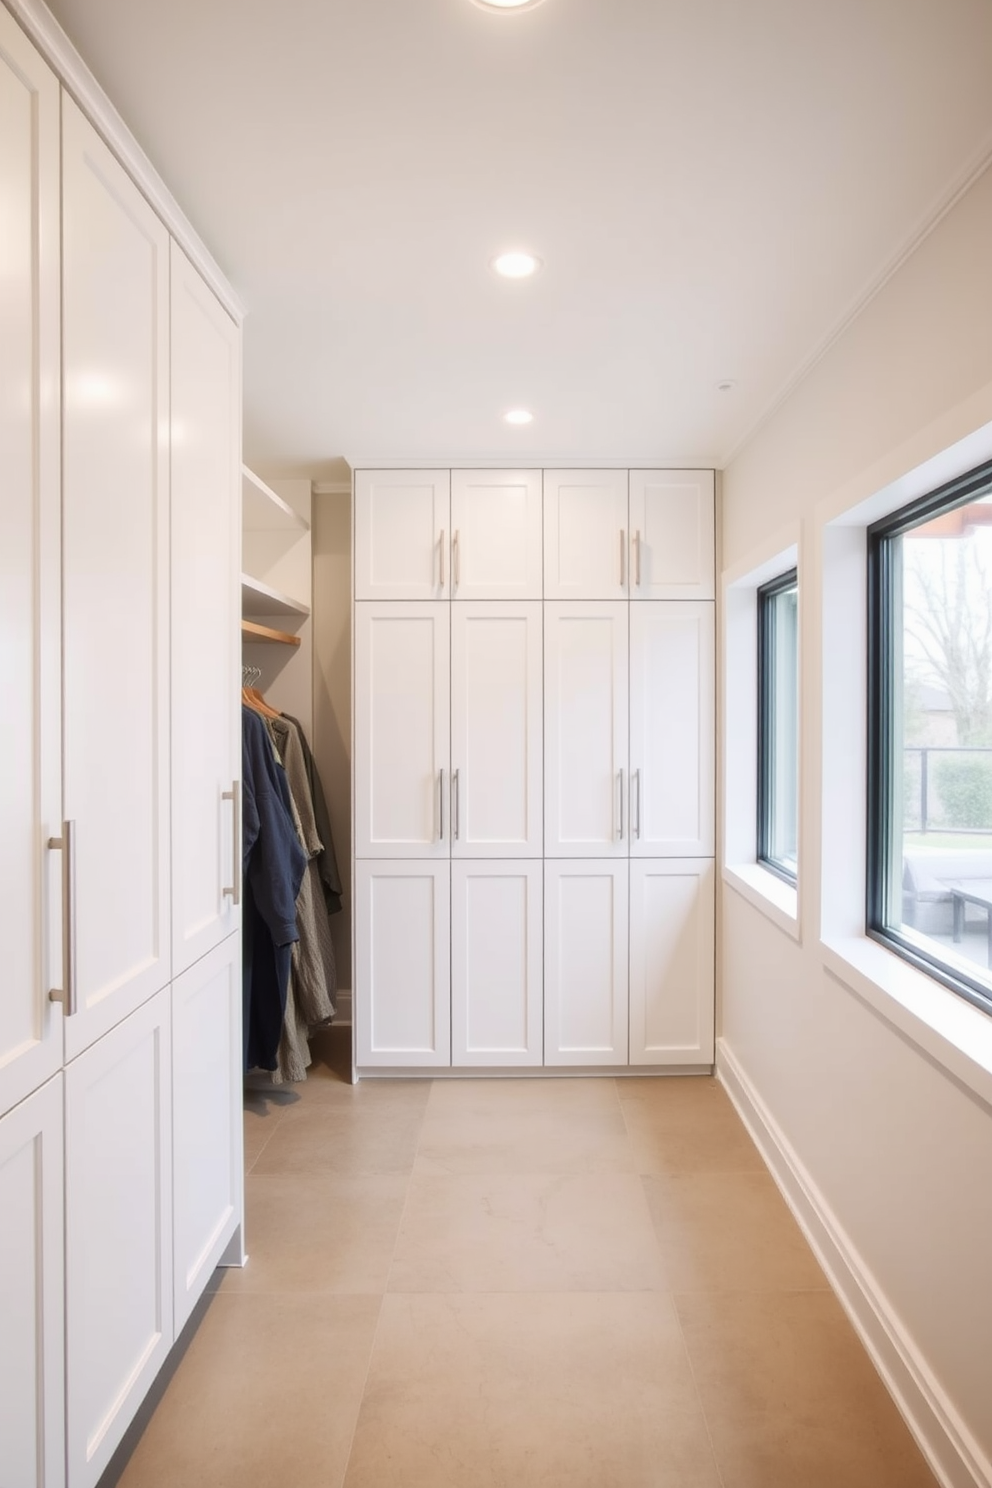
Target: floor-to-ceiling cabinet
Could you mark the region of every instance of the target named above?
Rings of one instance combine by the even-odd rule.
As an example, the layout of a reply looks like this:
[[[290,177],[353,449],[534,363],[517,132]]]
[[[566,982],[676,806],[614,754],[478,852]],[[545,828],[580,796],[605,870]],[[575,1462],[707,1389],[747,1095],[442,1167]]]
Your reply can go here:
[[[355,483],[355,807],[356,1061],[358,1068],[706,1066],[713,1056],[714,668],[713,475],[695,471],[392,471],[358,471]]]
[[[0,279],[0,421],[5,465],[0,521],[0,597],[8,710],[0,837],[5,952],[0,1017],[0,1428],[2,1480],[23,1488],[93,1488],[219,1258],[241,1249],[240,1045],[235,596],[240,428],[240,329],[26,33],[0,6],[0,192],[4,205],[4,272]],[[77,97],[97,96],[82,68],[72,79]]]

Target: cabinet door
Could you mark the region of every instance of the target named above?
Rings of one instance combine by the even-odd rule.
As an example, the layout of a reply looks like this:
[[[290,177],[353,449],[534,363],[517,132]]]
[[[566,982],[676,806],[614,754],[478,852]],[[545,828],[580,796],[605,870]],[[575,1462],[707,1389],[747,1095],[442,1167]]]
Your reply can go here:
[[[714,850],[715,749],[714,604],[705,602],[661,602],[630,606],[630,683],[631,851],[634,856],[713,856]]]
[[[624,603],[545,604],[545,849],[548,856],[627,856],[628,658],[628,605]]]
[[[237,853],[235,778],[240,776],[239,673],[240,332],[178,247],[171,245],[171,378],[172,424],[171,474],[172,796],[172,970],[175,977],[237,928],[240,913],[233,902],[241,873]]]
[[[66,1052],[71,1059],[169,980],[169,445],[169,241],[164,229],[132,182],[67,95],[63,95],[63,273],[64,429],[63,451],[64,815],[76,822],[76,966],[79,1012],[66,1020]]]
[[[542,847],[542,604],[536,601],[527,603],[466,603],[452,607],[451,748],[452,787],[451,808],[452,855],[460,857],[541,856]]]
[[[538,1066],[542,1063],[543,901],[542,863],[532,860],[489,862],[460,862],[452,864],[452,1064],[456,1066]]]
[[[63,1091],[61,1074],[55,1077],[0,1121],[0,1319],[0,1441],[3,1445],[0,1480],[17,1488],[59,1488],[65,1482],[64,1421],[65,1394],[63,1278]]]
[[[542,472],[532,471],[456,471],[452,472],[451,503],[452,546],[451,551],[452,575],[451,598],[464,600],[535,599],[542,598]]]
[[[557,471],[546,471],[544,477],[544,595],[547,600],[626,599],[628,592],[628,478],[626,470]]]
[[[59,85],[8,12],[0,7],[0,256],[0,449],[3,453],[0,511],[0,648],[7,717],[0,774],[0,901],[3,905],[3,965],[0,974],[0,1114],[55,1073],[62,1061],[62,1015],[47,993],[61,984],[57,937],[59,853],[50,853],[45,844],[61,833],[60,523],[59,330]]]
[[[240,938],[233,934],[175,981],[172,987],[172,1030],[174,1331],[177,1337],[242,1220],[243,1156],[241,1037],[242,996]]]
[[[407,861],[357,862],[355,870],[356,979],[354,1017],[358,1067],[449,1066],[451,1058],[450,1023],[450,864]]]
[[[433,600],[450,598],[451,571],[450,552],[450,472],[446,470],[410,471],[357,471],[355,477],[355,598],[359,600]]]
[[[711,1066],[714,1053],[714,862],[699,859],[634,861],[630,864],[630,1064]]]
[[[66,1259],[67,1441],[68,1476],[72,1488],[93,1488],[166,1357],[173,1339],[169,991],[167,987],[75,1060],[66,1070]]]
[[[432,605],[358,604],[355,613],[355,849],[357,857],[447,857],[450,853],[449,691],[450,653],[450,605],[440,602]]]
[[[636,471],[630,471],[631,597],[637,599],[713,599],[715,595],[714,474],[708,470]]]
[[[545,862],[545,1064],[549,1066],[624,1065],[628,1062],[628,863],[600,860]]]

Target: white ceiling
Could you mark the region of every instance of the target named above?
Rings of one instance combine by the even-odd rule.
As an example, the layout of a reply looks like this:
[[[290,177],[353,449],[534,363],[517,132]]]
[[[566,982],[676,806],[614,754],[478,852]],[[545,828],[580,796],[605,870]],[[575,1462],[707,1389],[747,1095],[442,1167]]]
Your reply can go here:
[[[992,150],[992,2],[969,0],[550,0],[518,14],[489,12],[466,0],[48,0],[55,13],[250,309],[245,328],[245,455],[263,473],[334,478],[347,460],[722,464]],[[494,252],[523,244],[547,261],[532,282],[502,283],[486,267]],[[534,424],[511,430],[500,415],[519,404],[534,410]]]

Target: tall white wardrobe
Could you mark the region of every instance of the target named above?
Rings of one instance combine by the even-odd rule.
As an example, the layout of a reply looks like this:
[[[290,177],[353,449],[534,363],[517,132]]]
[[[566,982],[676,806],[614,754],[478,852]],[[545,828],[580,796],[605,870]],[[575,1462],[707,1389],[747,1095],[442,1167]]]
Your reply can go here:
[[[708,1068],[713,1060],[714,740],[714,478],[711,470],[358,470],[354,490],[354,620],[355,1056],[358,1073],[439,1069],[493,1071],[531,1067],[663,1070]]]
[[[0,1482],[21,1488],[93,1488],[218,1261],[240,1259],[242,1222],[238,647],[241,346],[239,307],[190,233],[180,242],[148,198],[166,206],[179,233],[183,218],[47,12],[28,0],[12,0],[14,13],[0,4],[0,450],[0,658],[6,707],[0,794],[0,918],[4,948],[0,1016]],[[128,171],[59,79],[57,67],[126,157]]]

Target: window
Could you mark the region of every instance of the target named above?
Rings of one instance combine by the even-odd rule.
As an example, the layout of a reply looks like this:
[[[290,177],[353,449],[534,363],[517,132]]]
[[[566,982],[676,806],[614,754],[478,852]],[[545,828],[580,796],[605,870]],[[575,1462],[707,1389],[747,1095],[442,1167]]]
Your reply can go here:
[[[899,510],[868,529],[869,640],[868,691],[868,829],[867,916],[868,932],[984,1009],[992,1011],[992,466],[991,462]]]
[[[797,884],[798,765],[798,594],[797,569],[792,569],[757,589],[758,647],[758,724],[757,861],[793,885]]]

